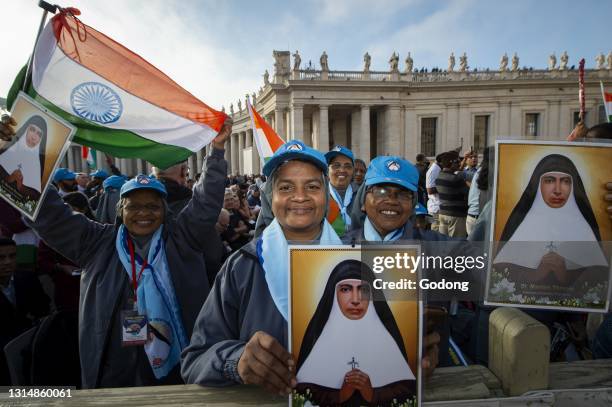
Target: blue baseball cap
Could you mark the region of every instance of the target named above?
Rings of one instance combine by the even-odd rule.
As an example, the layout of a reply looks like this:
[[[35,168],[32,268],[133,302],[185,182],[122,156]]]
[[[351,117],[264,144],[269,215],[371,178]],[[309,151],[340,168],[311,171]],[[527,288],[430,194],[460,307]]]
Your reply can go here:
[[[415,166],[407,160],[397,156],[379,156],[372,160],[366,172],[364,180],[366,186],[381,184],[395,184],[412,191],[417,191],[418,187],[419,173]]]
[[[322,153],[315,149],[306,145],[301,140],[292,140],[282,145],[265,164],[262,171],[265,176],[270,176],[275,169],[284,162],[297,159],[307,161],[312,163],[320,169],[326,176],[328,172],[326,159]]]
[[[120,176],[114,175],[109,177],[104,180],[103,185],[104,190],[106,190],[110,188],[119,189],[125,184],[127,180],[124,176]]]
[[[417,204],[414,209],[415,214],[417,215],[432,216],[430,215],[429,215],[427,210],[422,204],[418,203]]]
[[[354,163],[354,156],[353,152],[349,149],[341,145],[337,145],[333,148],[327,153],[325,155],[326,160],[328,164],[332,161],[333,158],[339,155],[343,155],[347,157],[353,161]]]
[[[120,196],[121,198],[133,191],[141,189],[146,189],[153,190],[159,193],[165,199],[167,195],[166,187],[159,181],[144,174],[140,174],[134,178],[124,183],[120,191]]]
[[[99,169],[94,172],[90,173],[90,176],[94,178],[100,178],[104,179],[108,178],[109,175],[108,174],[105,170],[101,169]]]
[[[76,174],[68,169],[66,168],[60,168],[56,169],[54,174],[53,179],[54,182],[58,182],[68,180],[75,180],[76,176]]]

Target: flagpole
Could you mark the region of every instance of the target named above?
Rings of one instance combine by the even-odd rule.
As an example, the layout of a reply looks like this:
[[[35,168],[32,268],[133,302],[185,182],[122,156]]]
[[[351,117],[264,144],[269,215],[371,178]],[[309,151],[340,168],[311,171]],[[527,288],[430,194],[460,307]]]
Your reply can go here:
[[[610,118],[612,115],[612,111],[610,112],[608,112],[607,104],[606,102],[605,91],[604,86],[602,81],[600,81],[600,84],[603,102],[604,106],[604,110],[606,114],[607,122],[610,123]]]
[[[40,36],[45,24],[47,15],[50,11],[53,15],[57,12],[58,6],[50,4],[43,0],[39,0],[38,6],[44,10],[42,16],[39,27],[34,44],[34,48],[28,60],[25,78],[22,86],[22,90],[26,92],[26,86],[28,78],[30,74],[33,62],[33,56]]]

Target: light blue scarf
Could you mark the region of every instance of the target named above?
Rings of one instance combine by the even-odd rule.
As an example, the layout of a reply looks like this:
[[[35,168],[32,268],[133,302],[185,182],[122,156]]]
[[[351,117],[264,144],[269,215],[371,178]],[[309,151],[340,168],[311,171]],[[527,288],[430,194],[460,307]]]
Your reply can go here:
[[[276,218],[264,230],[261,237],[257,242],[257,253],[260,263],[264,270],[267,285],[272,298],[278,310],[286,321],[288,318],[288,280],[289,276],[288,269],[288,243],[280,225]],[[342,245],[341,240],[328,222],[324,219],[322,233],[318,244],[335,245]]]
[[[149,337],[153,334],[153,340],[148,341],[144,347],[154,374],[157,379],[165,377],[180,361],[181,351],[188,345],[187,336],[182,321],[179,305],[172,283],[166,255],[164,242],[162,238],[163,224],[154,234],[151,240],[147,261],[147,265],[138,282],[137,295],[138,314],[147,316]],[[132,270],[127,231],[124,225],[120,225],[116,241],[116,248],[119,258],[125,269],[132,285]],[[135,253],[136,273],[141,273],[143,259]]]
[[[380,235],[371,222],[367,216],[364,225],[364,236],[365,240],[370,241],[384,241],[382,242],[391,241],[396,241],[402,236],[403,232],[403,228],[396,229],[388,234],[383,238]]]
[[[331,196],[338,205],[340,210],[340,214],[345,224],[345,229],[350,230],[351,220],[350,214],[347,213],[348,206],[350,205],[352,199],[353,193],[352,185],[349,185],[345,192],[344,199],[343,201],[340,194],[336,189],[330,182],[329,187]]]

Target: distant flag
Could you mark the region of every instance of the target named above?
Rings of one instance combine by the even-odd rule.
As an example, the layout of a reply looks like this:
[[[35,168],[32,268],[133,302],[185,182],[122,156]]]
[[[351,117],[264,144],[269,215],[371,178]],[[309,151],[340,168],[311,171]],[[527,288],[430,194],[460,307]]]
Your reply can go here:
[[[96,151],[93,149],[86,146],[82,146],[82,156],[86,161],[90,169],[97,169],[97,162]]]
[[[76,8],[63,9],[49,21],[41,33],[34,52],[31,78],[27,82],[26,92],[46,107],[78,127],[73,141],[119,157],[130,157],[146,159],[154,165],[163,168],[184,160],[207,145],[217,134],[227,117],[225,113],[214,110],[199,100],[141,57],[94,29],[84,24],[75,16],[81,14]],[[11,106],[25,79],[25,66],[16,79],[9,93],[7,104]]]
[[[604,106],[607,118],[608,123],[612,123],[612,93],[610,92],[606,92],[604,88],[603,82],[600,81],[602,95],[604,103]]]
[[[247,106],[251,119],[254,138],[260,158],[263,163],[267,162],[273,154],[284,142],[275,132],[271,127],[257,112],[247,100]]]

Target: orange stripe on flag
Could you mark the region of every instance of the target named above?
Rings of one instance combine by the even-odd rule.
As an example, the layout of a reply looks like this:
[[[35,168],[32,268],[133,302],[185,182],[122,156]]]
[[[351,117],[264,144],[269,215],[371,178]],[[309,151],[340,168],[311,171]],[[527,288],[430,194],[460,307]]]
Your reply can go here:
[[[253,118],[256,127],[262,129],[270,146],[272,152],[275,152],[278,148],[284,144],[284,142],[275,132],[272,128],[257,112],[254,108],[250,108],[253,114]]]
[[[227,116],[225,113],[217,111],[199,100],[176,83],[169,77],[135,53],[103,34],[75,19],[70,15],[61,13],[52,18],[53,28],[59,46],[66,56],[126,91],[148,102],[194,122],[204,124],[219,132]]]
[[[612,102],[612,93],[606,92],[604,92],[605,102]]]
[[[328,209],[327,220],[330,224],[332,224],[340,214],[340,209],[338,205],[334,199],[330,196],[328,201],[329,201]]]

